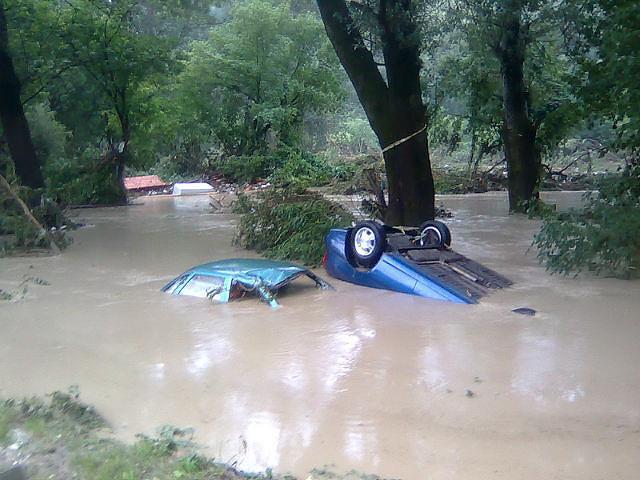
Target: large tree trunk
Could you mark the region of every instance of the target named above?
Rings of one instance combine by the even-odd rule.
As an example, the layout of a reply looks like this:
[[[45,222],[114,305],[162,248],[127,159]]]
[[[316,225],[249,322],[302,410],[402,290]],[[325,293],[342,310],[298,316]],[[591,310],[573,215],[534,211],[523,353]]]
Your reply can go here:
[[[9,148],[10,154],[15,166],[16,173],[22,184],[32,188],[42,188],[44,184],[39,161],[34,148],[28,124],[24,112],[20,97],[21,87],[20,82],[16,74],[9,48],[8,32],[5,14],[4,1],[0,0],[0,116],[5,138]]]
[[[511,211],[523,211],[527,201],[538,198],[538,186],[540,175],[540,161],[536,143],[536,128],[528,114],[528,98],[524,80],[524,63],[526,43],[520,17],[519,2],[508,2],[514,9],[503,23],[500,42],[496,50],[500,62],[503,82],[503,99],[504,117],[501,135],[503,140],[508,173],[509,206]]]
[[[427,114],[422,99],[419,74],[421,69],[419,39],[413,19],[410,0],[381,0],[377,18],[380,26],[387,81],[383,79],[371,52],[367,48],[344,0],[318,0],[318,5],[329,38],[354,87],[372,128],[376,135],[383,150],[388,183],[389,200],[385,220],[388,224],[403,225],[417,225],[426,219],[432,219],[434,215],[434,189],[428,150],[426,130]]]

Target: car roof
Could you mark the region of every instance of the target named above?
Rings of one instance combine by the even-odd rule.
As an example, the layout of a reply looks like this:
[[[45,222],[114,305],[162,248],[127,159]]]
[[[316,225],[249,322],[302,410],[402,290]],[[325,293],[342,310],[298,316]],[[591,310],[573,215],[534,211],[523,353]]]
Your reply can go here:
[[[308,270],[305,268],[290,262],[255,258],[257,259],[236,258],[211,262],[199,265],[190,269],[187,273],[191,272],[197,274],[215,276],[232,277],[242,282],[255,280],[255,278],[259,278],[267,286],[276,286]]]

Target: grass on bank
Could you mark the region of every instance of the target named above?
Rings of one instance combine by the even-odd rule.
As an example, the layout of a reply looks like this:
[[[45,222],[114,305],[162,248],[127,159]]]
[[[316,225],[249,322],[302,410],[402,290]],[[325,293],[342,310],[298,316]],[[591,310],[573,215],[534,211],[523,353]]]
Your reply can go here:
[[[26,468],[27,476],[30,480],[74,478],[92,480],[162,480],[166,479],[201,480],[261,480],[265,479],[295,480],[293,476],[273,474],[270,470],[262,473],[248,473],[239,471],[233,466],[203,456],[191,439],[193,431],[167,426],[160,428],[155,438],[138,434],[136,443],[128,444],[115,440],[106,422],[92,407],[81,402],[76,390],[69,393],[55,392],[47,396],[18,400],[0,400],[0,475],[15,464],[21,464]],[[327,469],[313,470],[308,478],[316,480],[381,480],[376,476],[351,472],[341,475]]]

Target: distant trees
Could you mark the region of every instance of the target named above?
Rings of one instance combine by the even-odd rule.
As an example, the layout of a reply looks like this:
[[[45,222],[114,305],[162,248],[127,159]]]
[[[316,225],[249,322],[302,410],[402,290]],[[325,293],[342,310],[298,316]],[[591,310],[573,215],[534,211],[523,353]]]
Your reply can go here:
[[[167,71],[172,44],[165,39],[143,31],[140,24],[140,3],[136,0],[121,0],[117,2],[97,2],[93,0],[77,0],[61,10],[62,16],[60,38],[60,51],[76,68],[84,71],[105,99],[108,110],[102,112],[107,117],[107,131],[108,149],[103,158],[106,167],[112,169],[116,187],[122,200],[126,198],[124,186],[124,171],[129,159],[130,145],[135,126],[133,121],[149,93],[142,90],[154,81],[154,77]]]
[[[449,72],[448,83],[454,86],[453,94],[465,100],[472,138],[472,158],[499,147],[503,147],[508,173],[509,207],[511,211],[523,211],[531,200],[537,199],[539,182],[542,174],[542,155],[546,149],[554,147],[575,124],[578,114],[569,107],[576,102],[570,91],[571,75],[575,73],[575,65],[569,60],[563,42],[561,17],[557,2],[526,0],[462,0],[455,4],[453,15],[458,21],[455,26],[464,49],[450,62],[458,68]],[[491,139],[497,125],[499,133],[499,144]]]
[[[584,110],[591,118],[598,117],[611,121],[618,134],[617,148],[627,149],[636,152],[640,149],[640,91],[637,80],[640,76],[640,9],[640,3],[634,0],[570,0],[564,13],[569,51],[581,69],[582,76],[576,93],[581,98]]]
[[[214,143],[220,147],[225,155],[241,155],[264,154],[269,146],[288,145],[299,145],[304,117],[309,112],[327,112],[338,108],[343,91],[337,63],[317,17],[309,13],[291,14],[287,3],[277,4],[263,0],[251,0],[240,3],[231,10],[228,21],[212,30],[207,40],[193,42],[190,46],[184,70],[177,79],[175,113],[180,124],[175,127],[186,134],[199,135],[202,143]]]
[[[414,224],[433,215],[434,193],[428,142],[446,144],[450,155],[463,144],[472,173],[484,158],[504,152],[508,168],[510,209],[517,211],[538,194],[540,176],[549,156],[567,136],[592,121],[615,133],[616,147],[632,152],[640,146],[639,96],[634,82],[640,72],[637,52],[638,4],[630,0],[458,0],[438,3],[421,0],[317,0],[317,10],[312,1],[256,0],[217,3],[206,0],[66,0],[1,0],[0,23],[0,114],[3,124],[3,160],[11,157],[23,185],[42,187],[45,182],[56,197],[59,184],[73,184],[76,193],[63,195],[71,201],[102,203],[122,200],[125,168],[159,169],[170,175],[191,175],[230,159],[237,164],[272,155],[284,146],[299,151],[311,132],[317,137],[311,149],[333,145],[335,151],[364,152],[377,143],[383,149],[389,194],[386,221]],[[350,79],[356,95],[344,91]],[[341,62],[349,80],[339,71]]]

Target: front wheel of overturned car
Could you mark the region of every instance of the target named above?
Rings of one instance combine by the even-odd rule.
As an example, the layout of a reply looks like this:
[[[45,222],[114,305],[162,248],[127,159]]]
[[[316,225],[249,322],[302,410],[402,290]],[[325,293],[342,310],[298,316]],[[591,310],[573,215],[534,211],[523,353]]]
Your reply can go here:
[[[349,230],[345,246],[347,258],[352,265],[356,267],[373,268],[380,258],[386,247],[386,237],[382,226],[375,222],[371,221],[358,222],[354,227]]]
[[[449,248],[451,244],[451,234],[449,229],[445,223],[437,220],[430,220],[424,222],[419,228],[419,242],[420,246],[439,248]]]

